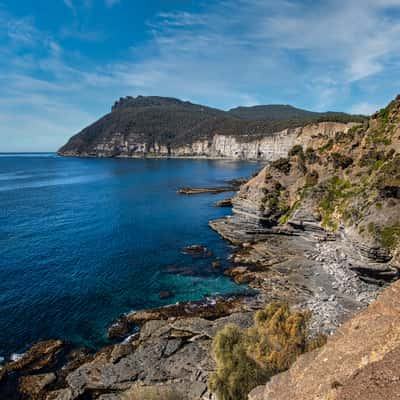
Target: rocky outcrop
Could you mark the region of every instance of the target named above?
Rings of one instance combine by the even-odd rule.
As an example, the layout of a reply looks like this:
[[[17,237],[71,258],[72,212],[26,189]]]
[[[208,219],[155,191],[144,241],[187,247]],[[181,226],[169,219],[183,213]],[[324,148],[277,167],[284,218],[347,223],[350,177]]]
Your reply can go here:
[[[400,360],[400,283],[396,282],[384,291],[368,308],[347,322],[330,338],[325,346],[313,352],[300,357],[288,371],[272,378],[265,388],[258,388],[249,396],[253,400],[285,400],[289,399],[304,400],[345,400],[361,399],[366,400],[397,399],[400,391],[399,382],[398,364]]]
[[[348,131],[313,135],[313,140],[295,146],[288,151],[288,155],[273,162],[243,186],[232,200],[233,216],[217,221],[212,221],[209,225],[235,244],[266,240],[271,233],[307,236],[319,240],[336,240],[342,242],[341,246],[349,259],[348,268],[359,273],[365,279],[379,284],[397,278],[400,266],[398,259],[400,236],[400,205],[396,190],[385,191],[381,188],[400,188],[400,97],[362,126],[355,126]]]

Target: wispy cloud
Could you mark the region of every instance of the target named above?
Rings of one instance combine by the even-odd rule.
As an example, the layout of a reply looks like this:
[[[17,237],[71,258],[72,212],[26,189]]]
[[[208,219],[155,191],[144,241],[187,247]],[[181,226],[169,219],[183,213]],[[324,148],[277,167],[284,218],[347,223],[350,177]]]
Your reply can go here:
[[[112,7],[117,4],[119,4],[121,0],[104,0],[107,7]]]
[[[63,0],[64,3],[66,7],[68,7],[75,16],[77,14],[77,10],[73,1],[74,0]]]
[[[141,59],[133,56],[134,62],[125,60],[112,67],[114,78],[130,87],[144,89],[151,92],[156,88],[191,98],[217,98],[216,103],[228,106],[239,102],[243,98],[264,92],[264,98],[273,102],[301,99],[302,104],[307,97],[307,104],[319,109],[336,107],[346,103],[340,100],[343,95],[349,96],[353,85],[361,86],[370,79],[386,73],[388,68],[400,70],[400,20],[391,14],[391,9],[400,7],[400,1],[394,0],[347,0],[316,2],[282,1],[239,0],[234,2],[222,1],[195,13],[183,12],[161,13],[149,23],[153,39],[140,52],[146,56]]]
[[[79,24],[80,15],[85,9],[88,13],[99,5],[113,8],[113,12],[123,8],[127,3],[113,0],[63,0],[77,22],[71,26],[62,26],[59,31],[51,34],[38,29],[33,18],[17,18],[0,10],[0,85],[1,135],[19,135],[24,132],[45,137],[56,149],[72,134],[107,110],[115,98],[126,94],[167,95],[225,108],[260,103],[290,103],[298,106],[320,110],[335,109],[369,114],[393,97],[400,82],[400,0],[327,0],[323,2],[299,1],[245,0],[205,2],[196,7],[196,11],[170,10],[154,15],[144,26],[147,30],[147,40],[138,42],[132,36],[132,46],[118,57],[111,51],[110,62],[104,64],[75,50],[67,49],[63,44],[64,39],[72,37],[78,41],[97,43],[105,38],[101,32]]]
[[[350,111],[355,114],[371,115],[372,114],[381,108],[376,104],[372,104],[367,102],[360,102],[362,103],[357,103],[352,106]]]

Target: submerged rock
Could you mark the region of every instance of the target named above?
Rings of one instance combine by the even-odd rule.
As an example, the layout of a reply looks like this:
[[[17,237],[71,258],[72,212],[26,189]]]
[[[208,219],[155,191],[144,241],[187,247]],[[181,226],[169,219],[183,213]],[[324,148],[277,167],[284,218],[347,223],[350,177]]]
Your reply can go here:
[[[168,299],[174,297],[174,294],[172,292],[168,291],[161,291],[159,294],[159,298],[162,299]]]

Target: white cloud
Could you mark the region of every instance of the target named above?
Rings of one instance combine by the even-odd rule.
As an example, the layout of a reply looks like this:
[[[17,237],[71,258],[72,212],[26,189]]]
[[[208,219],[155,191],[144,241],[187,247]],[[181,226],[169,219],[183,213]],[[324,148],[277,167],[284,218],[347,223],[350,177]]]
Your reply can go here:
[[[372,114],[381,108],[376,104],[372,104],[367,102],[362,102],[353,105],[350,111],[355,114],[371,115]]]

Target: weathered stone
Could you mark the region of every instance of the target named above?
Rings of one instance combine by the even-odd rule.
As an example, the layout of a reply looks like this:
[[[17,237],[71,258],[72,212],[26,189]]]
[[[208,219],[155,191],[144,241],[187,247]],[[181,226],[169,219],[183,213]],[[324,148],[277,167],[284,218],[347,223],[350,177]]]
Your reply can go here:
[[[49,373],[45,374],[40,374],[36,375],[22,376],[19,381],[19,389],[24,395],[29,396],[30,399],[38,399],[40,394],[45,387],[51,383],[55,381],[56,377],[54,373]]]
[[[56,359],[57,354],[63,349],[64,343],[60,340],[49,340],[47,341],[39,342],[33,345],[19,360],[8,363],[6,366],[7,371],[12,372],[18,371],[23,369],[25,372],[30,371],[37,371],[52,364]]]

